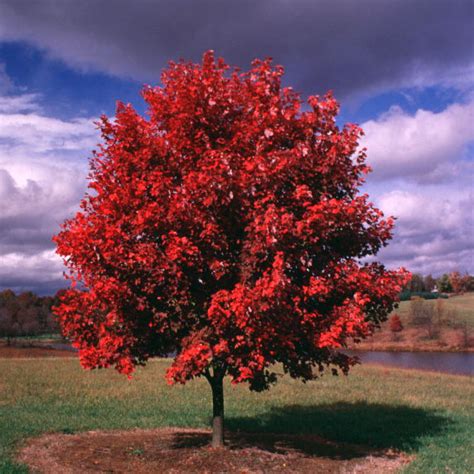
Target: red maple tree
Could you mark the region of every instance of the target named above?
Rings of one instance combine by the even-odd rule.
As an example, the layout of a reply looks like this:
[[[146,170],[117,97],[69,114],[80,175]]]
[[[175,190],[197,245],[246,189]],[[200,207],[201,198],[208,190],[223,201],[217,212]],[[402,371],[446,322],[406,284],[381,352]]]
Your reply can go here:
[[[233,383],[247,382],[252,390],[264,390],[277,380],[275,366],[278,362],[291,377],[307,380],[316,378],[326,368],[346,373],[355,360],[338,350],[369,335],[391,311],[407,275],[404,270],[388,271],[379,263],[361,264],[360,258],[373,255],[391,238],[392,218],[385,218],[358,189],[368,171],[363,150],[357,150],[361,129],[351,124],[339,129],[335,122],[339,107],[332,94],[309,97],[306,111],[298,93],[281,86],[282,66],[272,66],[271,60],[254,61],[249,72],[232,70],[208,51],[200,64],[171,62],[162,75],[162,87],[146,87],[142,93],[149,107],[149,117],[143,118],[130,105],[118,104],[114,121],[102,116],[99,126],[104,140],[92,157],[89,179],[90,192],[82,199],[80,212],[64,223],[62,231],[54,238],[68,268],[72,284],[56,310],[65,334],[80,351],[81,364],[88,369],[113,366],[125,375],[151,357],[176,354],[167,374],[168,382],[183,382],[203,375],[211,385],[213,397],[213,446],[223,444],[223,377],[229,375]]]

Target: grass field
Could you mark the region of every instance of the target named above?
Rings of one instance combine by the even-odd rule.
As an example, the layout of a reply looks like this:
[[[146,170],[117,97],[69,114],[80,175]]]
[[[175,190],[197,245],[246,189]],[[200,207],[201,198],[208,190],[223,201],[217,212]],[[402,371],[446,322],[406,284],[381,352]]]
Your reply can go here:
[[[460,295],[452,296],[446,299],[442,299],[442,303],[445,310],[448,314],[454,315],[455,320],[458,322],[467,322],[471,329],[474,329],[474,292],[471,292]],[[410,301],[403,301],[399,303],[399,307],[394,312],[400,315],[403,322],[407,323],[409,319],[410,307]],[[425,300],[425,304],[433,306],[436,305],[436,300]]]
[[[313,433],[335,441],[363,444],[378,448],[394,448],[414,454],[416,458],[406,471],[427,473],[446,472],[471,472],[474,465],[474,412],[474,384],[471,378],[372,367],[358,367],[347,377],[327,377],[305,385],[285,377],[271,391],[261,394],[252,394],[244,387],[226,386],[227,429],[260,432]],[[46,432],[70,433],[95,429],[110,429],[149,428],[163,426],[208,427],[210,411],[210,394],[206,381],[198,380],[184,386],[168,387],[162,378],[168,361],[154,360],[130,381],[112,371],[85,372],[75,359],[0,359],[0,473],[26,472],[26,468],[14,463],[14,449],[26,438]]]

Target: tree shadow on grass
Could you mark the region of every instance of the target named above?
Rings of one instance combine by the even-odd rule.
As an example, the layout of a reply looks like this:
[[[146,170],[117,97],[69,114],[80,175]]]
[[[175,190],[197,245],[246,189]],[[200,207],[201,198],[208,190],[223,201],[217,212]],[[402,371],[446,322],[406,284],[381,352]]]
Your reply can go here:
[[[432,410],[399,405],[340,402],[336,403],[307,406],[293,405],[272,408],[258,417],[228,417],[226,423],[226,444],[231,449],[255,448],[274,453],[301,453],[305,455],[325,457],[333,459],[348,460],[382,452],[389,449],[412,452],[420,448],[424,443],[423,438],[436,436],[446,430],[452,422],[447,418]],[[210,434],[205,432],[179,432],[174,435],[173,448],[199,448],[210,445]]]
[[[312,434],[271,433],[263,432],[256,433],[225,431],[225,443],[227,448],[232,450],[255,449],[270,453],[285,454],[302,454],[308,456],[315,456],[341,460],[347,460],[372,454],[379,450],[369,447],[331,441]],[[207,433],[192,433],[183,432],[174,434],[173,449],[199,449],[210,445],[211,435]]]
[[[399,405],[340,402],[336,403],[308,406],[292,405],[281,407],[275,407],[258,417],[229,417],[226,422],[227,436],[230,447],[240,448],[254,446],[271,452],[298,451],[310,455],[324,456],[339,459],[349,459],[391,449],[409,452],[417,451],[429,438],[441,434],[453,423],[447,418],[432,410]],[[176,446],[202,446],[209,442],[209,437],[191,437],[176,438]]]

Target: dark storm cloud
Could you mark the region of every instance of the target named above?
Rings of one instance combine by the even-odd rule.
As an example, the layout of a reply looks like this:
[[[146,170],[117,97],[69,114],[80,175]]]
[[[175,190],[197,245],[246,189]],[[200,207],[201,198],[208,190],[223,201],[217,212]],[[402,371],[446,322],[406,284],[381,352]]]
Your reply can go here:
[[[27,41],[76,67],[97,70],[152,83],[157,82],[160,70],[168,59],[187,58],[197,61],[205,49],[213,49],[230,63],[246,67],[252,58],[270,56],[287,67],[289,82],[305,93],[321,93],[332,87],[341,98],[361,93],[371,93],[394,86],[460,81],[469,76],[468,65],[472,63],[472,23],[473,1],[409,0],[383,2],[378,0],[312,1],[295,0],[227,1],[210,0],[136,1],[46,1],[0,0],[0,39]]]

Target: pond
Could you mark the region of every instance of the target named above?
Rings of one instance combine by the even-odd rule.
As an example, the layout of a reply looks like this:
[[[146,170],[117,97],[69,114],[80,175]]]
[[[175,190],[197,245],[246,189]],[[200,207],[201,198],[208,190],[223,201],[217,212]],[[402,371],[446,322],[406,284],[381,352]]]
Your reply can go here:
[[[474,376],[474,353],[462,352],[407,352],[361,351],[351,351],[351,355],[355,355],[359,357],[362,363],[375,363],[383,365],[401,368],[436,371],[453,374],[467,375]]]

